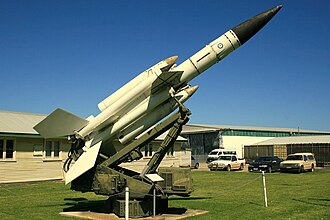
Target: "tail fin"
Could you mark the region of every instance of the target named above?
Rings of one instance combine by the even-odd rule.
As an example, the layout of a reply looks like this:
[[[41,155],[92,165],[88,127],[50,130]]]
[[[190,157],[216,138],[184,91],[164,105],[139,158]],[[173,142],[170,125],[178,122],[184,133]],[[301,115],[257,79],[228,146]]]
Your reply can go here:
[[[44,119],[44,120],[38,123],[34,128],[39,134],[45,138],[59,137],[62,136],[70,135],[74,133],[74,131],[78,131],[89,123],[89,121],[79,117],[71,113],[58,108]]]
[[[82,153],[82,154],[68,171],[65,175],[65,184],[69,183],[90,169],[94,166],[97,158],[100,147],[101,147],[102,141],[100,141],[92,146],[93,139],[85,143],[85,149],[86,151]]]

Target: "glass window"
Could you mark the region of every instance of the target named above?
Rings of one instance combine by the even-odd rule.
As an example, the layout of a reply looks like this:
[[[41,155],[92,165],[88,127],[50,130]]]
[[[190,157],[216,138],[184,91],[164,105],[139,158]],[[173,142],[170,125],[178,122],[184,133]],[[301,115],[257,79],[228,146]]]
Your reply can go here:
[[[4,140],[0,140],[0,159],[3,159],[3,154],[4,144]]]
[[[50,141],[46,141],[45,156],[47,157],[51,157],[52,146],[52,142]]]
[[[6,143],[6,158],[13,158],[14,146],[14,141],[12,140],[7,140]]]
[[[308,159],[310,160],[314,160],[314,157],[312,155],[308,155]]]
[[[53,142],[54,144],[54,157],[59,157],[60,147],[59,141],[55,141]]]

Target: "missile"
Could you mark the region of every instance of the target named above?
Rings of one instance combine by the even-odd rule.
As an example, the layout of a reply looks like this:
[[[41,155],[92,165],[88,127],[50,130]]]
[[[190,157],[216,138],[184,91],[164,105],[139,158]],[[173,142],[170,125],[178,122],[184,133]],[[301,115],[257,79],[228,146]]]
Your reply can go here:
[[[165,117],[175,110],[178,106],[178,102],[183,103],[187,100],[196,92],[199,87],[197,86],[188,86],[176,93],[174,95],[177,100],[173,99],[170,99],[164,102],[158,104],[159,100],[167,100],[163,97],[165,96],[164,92],[159,94],[156,96],[151,98],[146,99],[143,103],[118,120],[114,125],[109,127],[98,134],[94,139],[94,143],[101,141],[101,140],[105,142],[112,138],[118,138],[122,144],[126,144],[137,136],[139,135]],[[167,93],[169,91],[163,90]],[[153,109],[150,111],[147,109]],[[115,134],[119,134],[116,137]]]
[[[199,51],[185,61],[174,69],[176,71],[184,71],[180,79],[180,83],[186,83],[190,81],[197,76],[216,63],[220,61],[247,41],[253,36],[272,19],[275,14],[282,8],[282,4],[276,7],[259,14],[244,22],[238,25],[216,39]]]
[[[121,143],[124,144],[128,143],[131,140],[136,137],[161,120],[172,112],[179,107],[179,104],[180,103],[184,103],[187,100],[196,92],[199,87],[197,86],[193,86],[185,89],[180,92],[178,92],[175,96],[179,102],[173,99],[170,99],[168,102],[158,106],[145,117],[142,117],[120,133],[118,138]]]
[[[110,140],[118,139],[124,146],[145,131],[161,120],[175,110],[193,95],[199,87],[187,85],[190,81],[221,60],[246,42],[268,23],[283,6],[280,5],[255,16],[231,29],[210,43],[179,65],[175,64],[179,56],[173,56],[163,60],[141,73],[111,95],[99,103],[98,107],[101,112],[95,117],[91,116],[86,119],[81,118],[61,109],[57,109],[33,128],[46,138],[64,136],[68,136],[73,140],[81,140],[83,152],[72,167],[66,174],[66,183],[70,182],[94,166],[99,151],[103,146],[102,144]]]

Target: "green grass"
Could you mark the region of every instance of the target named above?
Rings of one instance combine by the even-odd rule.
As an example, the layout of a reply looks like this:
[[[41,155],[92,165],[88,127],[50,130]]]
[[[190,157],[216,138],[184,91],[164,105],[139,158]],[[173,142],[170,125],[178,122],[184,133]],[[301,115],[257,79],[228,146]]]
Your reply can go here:
[[[193,180],[195,190],[190,198],[170,197],[169,204],[170,207],[184,208],[204,210],[209,210],[208,214],[188,218],[191,219],[330,219],[330,170],[318,171],[314,173],[292,174],[288,174],[276,173],[266,174],[266,180],[268,196],[268,208],[264,207],[261,173],[227,172],[193,171]],[[100,204],[106,197],[96,195],[92,193],[82,193],[72,191],[61,182],[46,182],[42,183],[0,185],[0,219],[68,219],[58,214],[64,209],[75,206],[85,200],[87,205],[91,205]]]
[[[78,204],[78,202],[86,201],[90,200],[92,204],[106,198],[101,196],[97,196],[93,193],[83,193],[71,191],[69,185],[65,186],[63,182],[44,182],[40,183],[14,184],[0,186],[0,220],[15,219],[69,219],[65,217],[58,215],[64,208],[68,208]]]
[[[203,172],[197,171],[193,172],[195,191],[190,198],[182,199],[178,197],[174,198],[170,198],[170,206],[176,207],[177,206],[195,209],[209,210],[209,214],[189,218],[192,219],[330,219],[330,171],[323,170],[314,173],[292,174],[274,173],[266,174],[266,180],[268,200],[268,208],[264,207],[264,200],[263,193],[262,178],[260,173],[232,172],[211,172],[207,171]]]

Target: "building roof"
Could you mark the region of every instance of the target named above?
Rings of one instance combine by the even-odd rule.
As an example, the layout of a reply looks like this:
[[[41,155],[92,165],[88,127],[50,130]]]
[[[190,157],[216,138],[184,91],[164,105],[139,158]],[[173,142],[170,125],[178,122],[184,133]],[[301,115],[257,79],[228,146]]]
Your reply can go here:
[[[191,133],[200,133],[216,131],[223,130],[229,130],[250,131],[261,131],[278,132],[299,133],[324,134],[330,134],[330,132],[326,131],[312,130],[301,129],[295,128],[279,128],[265,127],[247,126],[243,126],[223,125],[215,125],[195,124],[188,124],[184,126],[182,134]]]
[[[17,134],[29,134],[38,135],[38,132],[33,129],[34,126],[44,119],[47,115],[45,114],[38,114],[30,113],[16,112],[0,110],[0,133]],[[163,140],[168,132],[166,132],[155,139],[155,140],[159,140],[157,141]],[[188,140],[182,137],[180,135],[177,139],[177,141],[186,141]]]
[[[48,115],[42,114],[26,113],[20,112],[16,112],[0,110],[0,132],[3,133],[27,134],[39,134],[32,128],[47,116]]]
[[[325,144],[330,143],[330,135],[323,135],[319,136],[299,136],[281,137],[275,138],[264,141],[254,144],[253,143],[254,147],[256,145],[260,146],[265,145],[277,145],[296,144]]]

